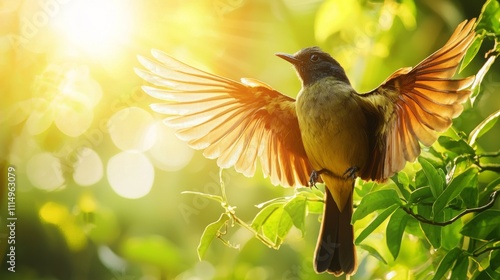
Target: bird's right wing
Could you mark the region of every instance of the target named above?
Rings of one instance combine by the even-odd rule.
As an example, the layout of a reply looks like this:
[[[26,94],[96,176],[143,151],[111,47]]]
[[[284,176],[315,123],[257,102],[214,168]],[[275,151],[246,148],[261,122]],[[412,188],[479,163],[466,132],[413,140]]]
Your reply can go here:
[[[372,145],[372,153],[370,157],[370,161],[360,173],[361,178],[382,181],[386,179],[402,169],[407,161],[413,161],[420,153],[420,143],[429,146],[438,138],[437,132],[442,132],[451,126],[453,118],[457,117],[463,110],[462,103],[467,99],[471,92],[469,88],[474,80],[474,76],[461,79],[453,79],[456,70],[475,36],[474,28],[475,19],[461,23],[445,45],[413,68],[402,68],[394,73],[376,89],[367,94],[361,95],[361,106],[365,105],[365,112],[371,112],[371,121],[374,137]]]
[[[263,83],[252,79],[242,79],[241,83],[205,72],[183,63],[158,50],[152,50],[154,60],[139,56],[139,61],[148,70],[136,69],[138,75],[155,86],[144,86],[143,90],[153,97],[167,102],[151,105],[153,110],[160,113],[170,115],[164,122],[175,130],[177,136],[188,143],[193,149],[204,150],[203,154],[208,158],[217,159],[217,164],[224,168],[234,166],[236,170],[247,176],[254,176],[258,159],[265,175],[270,177],[272,183],[287,186],[306,186],[312,169],[303,146],[295,110],[295,100],[282,94]]]

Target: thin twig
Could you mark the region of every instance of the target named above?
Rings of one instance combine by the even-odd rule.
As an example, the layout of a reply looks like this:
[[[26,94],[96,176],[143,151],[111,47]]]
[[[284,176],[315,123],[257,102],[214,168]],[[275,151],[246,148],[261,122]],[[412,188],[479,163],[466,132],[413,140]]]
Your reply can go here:
[[[221,194],[223,201],[221,205],[234,222],[239,225],[253,233],[255,237],[267,246],[274,249],[280,248],[274,242],[270,240],[265,236],[256,231],[253,227],[236,216],[235,209],[236,208],[228,204],[225,188],[225,185],[222,174],[223,170],[224,169],[220,168],[219,174]],[[221,237],[226,233],[221,233],[218,237],[224,243],[229,246],[234,248],[237,247],[225,240]],[[226,230],[227,232],[227,227]]]
[[[481,212],[492,207],[500,191],[498,190],[491,193],[490,197],[490,201],[486,204],[480,207],[466,209],[451,219],[447,221],[443,222],[433,221],[434,220],[429,220],[422,216],[413,212],[414,211],[410,208],[405,207],[401,207],[405,212],[412,216],[419,221],[423,223],[435,225],[444,226],[451,224],[463,216],[470,213],[477,212]]]
[[[480,164],[479,166],[481,170],[481,172],[484,171],[491,171],[495,172],[500,173],[500,164],[490,163],[482,163],[484,164]]]
[[[223,172],[223,168],[220,168],[219,171],[219,175],[220,185],[222,196],[224,202],[227,203],[227,198],[225,190],[225,186],[222,174]]]
[[[236,223],[253,233],[257,239],[258,239],[267,246],[276,250],[279,249],[279,245],[278,247],[274,242],[270,240],[265,236],[261,234],[248,224],[243,221],[237,217],[233,214],[230,214]]]

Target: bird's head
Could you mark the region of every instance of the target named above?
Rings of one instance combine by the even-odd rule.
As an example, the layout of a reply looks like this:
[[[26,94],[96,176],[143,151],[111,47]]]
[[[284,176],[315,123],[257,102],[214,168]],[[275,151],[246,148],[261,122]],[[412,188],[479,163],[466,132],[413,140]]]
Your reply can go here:
[[[303,86],[310,85],[326,77],[333,77],[338,80],[349,84],[349,81],[342,66],[327,53],[322,51],[319,47],[309,47],[301,50],[292,55],[280,53],[275,54],[280,58],[284,59],[293,64],[302,82]]]

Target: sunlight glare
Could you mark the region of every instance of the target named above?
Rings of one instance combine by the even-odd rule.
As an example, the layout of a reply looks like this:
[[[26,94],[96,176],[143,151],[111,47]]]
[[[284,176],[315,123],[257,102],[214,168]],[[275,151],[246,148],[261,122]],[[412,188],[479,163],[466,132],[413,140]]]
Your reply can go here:
[[[103,176],[103,164],[101,159],[98,153],[92,149],[87,147],[83,147],[78,151],[77,160],[74,164],[74,169],[73,178],[76,183],[82,186],[90,186],[98,182]]]
[[[103,54],[114,50],[121,44],[126,43],[131,26],[131,15],[129,6],[126,1],[114,0],[103,1],[93,0],[72,0],[64,9],[56,24],[56,26],[71,44],[87,52],[94,54]]]
[[[140,198],[148,194],[152,187],[154,180],[154,168],[150,161],[143,153],[128,151],[124,151],[110,158],[107,165],[108,182],[114,191],[120,196],[125,198],[134,199]]]
[[[152,115],[147,111],[138,107],[128,107],[130,108],[125,108],[113,114],[113,115],[108,121],[108,129],[111,139],[116,146],[122,150],[129,150],[146,151],[150,149],[153,145],[155,143],[157,132],[155,128],[155,121]]]
[[[157,131],[155,143],[148,152],[148,154],[152,162],[156,167],[166,171],[178,171],[185,167],[191,160],[194,154],[194,150],[190,148],[187,144],[176,137],[172,129],[166,126],[162,121],[158,121],[155,126]]]
[[[26,169],[27,169],[27,175],[30,182],[36,187],[40,189],[48,191],[52,191],[62,187],[65,182],[62,172],[62,166],[60,160],[52,154],[47,152],[43,152],[36,155],[29,159]]]
[[[393,271],[388,272],[385,277],[385,279],[389,280],[392,279],[397,276],[397,272],[393,270]]]

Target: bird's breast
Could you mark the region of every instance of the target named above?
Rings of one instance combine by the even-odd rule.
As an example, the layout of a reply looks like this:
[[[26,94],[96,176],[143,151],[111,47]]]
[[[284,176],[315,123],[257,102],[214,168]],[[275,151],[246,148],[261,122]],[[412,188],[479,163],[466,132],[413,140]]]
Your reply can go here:
[[[337,81],[323,80],[302,89],[297,99],[297,114],[302,138],[306,152],[315,170],[326,168],[340,176],[349,168],[354,166],[361,168],[366,163],[368,152],[368,139],[366,133],[366,120],[353,89],[349,84]]]

